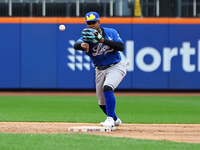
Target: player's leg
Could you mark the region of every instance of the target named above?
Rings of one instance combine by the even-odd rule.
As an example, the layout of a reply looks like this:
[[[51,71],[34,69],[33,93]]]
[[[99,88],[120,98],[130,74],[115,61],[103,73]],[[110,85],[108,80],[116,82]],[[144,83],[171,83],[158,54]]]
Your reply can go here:
[[[100,71],[96,69],[96,93],[98,101],[98,103],[103,112],[107,115],[106,106],[104,94],[103,86],[105,79],[105,75],[104,77],[105,71]],[[118,119],[115,113],[114,114],[114,120],[116,121]]]
[[[103,112],[107,115],[106,109],[105,98],[104,99],[103,85],[105,80],[104,71],[101,71],[97,69],[94,71],[96,71],[96,75],[95,79],[96,77],[95,83],[96,81],[96,93],[98,101],[98,103]]]
[[[113,117],[114,121],[114,125],[117,126],[121,125],[122,123],[121,119],[117,117],[116,113],[114,113],[114,119]],[[107,115],[106,106],[107,105],[99,105],[103,112]]]
[[[113,90],[114,91],[120,83],[125,76],[126,74],[126,64],[122,63],[124,62],[119,62],[119,63],[107,69],[106,76],[105,74],[105,79],[104,86],[106,85],[111,87]]]
[[[106,106],[107,117],[112,117],[114,119],[115,108],[116,102],[112,87],[108,86],[109,85],[104,85],[104,88],[103,88],[105,100]]]
[[[104,74],[103,71],[101,71],[97,69],[95,69],[96,73],[96,77],[94,78],[96,78],[95,83],[96,81],[96,94],[98,101],[98,103],[100,107],[104,112],[104,113],[106,113],[106,111],[104,111],[105,101],[104,95],[103,92],[103,84],[105,80]]]
[[[99,105],[100,107],[107,116],[106,104],[105,100],[104,91],[103,85],[105,80],[105,71],[102,71],[96,70],[96,92],[98,100]],[[109,127],[112,129],[110,130],[115,130],[115,123],[112,117],[112,121],[111,123],[109,122],[101,122],[100,124],[104,126]],[[115,117],[117,122],[117,117],[115,113],[114,114],[114,119]]]
[[[126,66],[119,63],[119,65],[116,65],[104,71],[100,71],[96,70],[96,85],[97,95],[99,102],[99,104],[103,111],[107,114],[107,119],[103,122],[99,123],[104,126],[108,126],[111,127],[112,130],[115,130],[114,124],[119,125],[122,123],[120,119],[118,119],[115,113],[115,108],[116,102],[115,97],[113,92],[114,90],[119,84],[126,74]],[[102,98],[102,96],[103,94],[105,99]],[[113,118],[115,118],[115,123],[113,119]],[[104,81],[105,79],[105,83]],[[105,105],[106,103],[106,107]]]
[[[115,123],[116,125],[120,125],[122,123],[120,119],[118,119],[115,113],[116,100],[114,94],[114,90],[119,84],[122,80],[126,74],[126,67],[123,63],[119,63],[119,64],[110,68],[106,71],[106,78],[104,84],[104,94],[106,106],[107,117],[111,117],[114,118],[115,116]]]
[[[107,105],[99,105],[103,112],[107,115],[106,106]],[[114,121],[117,121],[118,118],[115,112],[114,115],[114,119],[113,117]]]
[[[115,107],[116,102],[115,98],[113,94],[113,90],[110,86],[106,86],[106,84],[103,88],[105,100],[106,106],[107,119],[103,122],[100,123],[101,125],[106,127],[110,127],[113,132],[115,129],[114,119]]]

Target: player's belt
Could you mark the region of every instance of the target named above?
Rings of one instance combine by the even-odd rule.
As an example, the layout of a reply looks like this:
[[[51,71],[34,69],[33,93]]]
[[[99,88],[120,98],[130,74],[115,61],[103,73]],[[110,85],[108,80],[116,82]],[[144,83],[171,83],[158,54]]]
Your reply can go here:
[[[98,70],[105,70],[110,67],[118,63],[119,62],[112,64],[104,66],[96,67]]]

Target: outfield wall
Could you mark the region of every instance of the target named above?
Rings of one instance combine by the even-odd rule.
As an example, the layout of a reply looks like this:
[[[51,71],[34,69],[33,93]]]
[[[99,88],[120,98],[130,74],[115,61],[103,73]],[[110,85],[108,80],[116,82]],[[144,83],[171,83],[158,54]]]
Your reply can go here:
[[[0,41],[1,45],[0,52],[0,88],[3,89],[83,89],[95,89],[95,72],[91,60],[87,55],[80,51],[75,51],[72,46],[81,35],[82,29],[86,27],[83,18],[0,18]],[[200,90],[200,19],[160,18],[101,18],[101,27],[111,27],[116,29],[119,33],[125,44],[125,50],[122,55],[124,59],[129,59],[130,63],[127,75],[117,89],[160,89],[173,90],[175,89]],[[66,30],[62,32],[57,29],[60,24],[65,24]]]

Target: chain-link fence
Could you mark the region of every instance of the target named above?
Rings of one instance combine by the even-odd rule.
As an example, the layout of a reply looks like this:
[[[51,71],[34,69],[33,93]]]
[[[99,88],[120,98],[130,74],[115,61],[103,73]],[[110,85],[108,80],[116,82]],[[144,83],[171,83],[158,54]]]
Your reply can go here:
[[[200,17],[200,0],[0,0],[0,16],[3,17],[9,16],[12,17],[22,16],[27,17],[31,16],[32,17],[42,17],[40,16],[47,17],[83,17],[86,13],[90,11],[94,11],[99,12],[100,16],[111,17],[133,17],[135,16],[134,12],[135,6],[136,1],[140,3],[141,16],[144,17]]]

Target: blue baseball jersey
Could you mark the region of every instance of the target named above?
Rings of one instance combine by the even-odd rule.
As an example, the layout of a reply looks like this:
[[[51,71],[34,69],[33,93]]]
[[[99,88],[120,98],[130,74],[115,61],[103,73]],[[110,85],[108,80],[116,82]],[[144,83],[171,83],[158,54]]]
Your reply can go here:
[[[119,52],[102,43],[92,44],[94,43],[89,43],[89,52],[87,53],[86,54],[92,59],[94,66],[101,67],[99,66],[104,66],[116,63],[120,61],[121,61],[121,56]],[[112,41],[116,41],[120,42],[124,44],[122,40],[116,30],[111,28],[102,28],[104,29],[105,39],[112,40]],[[83,38],[82,37],[76,42],[83,42]]]

